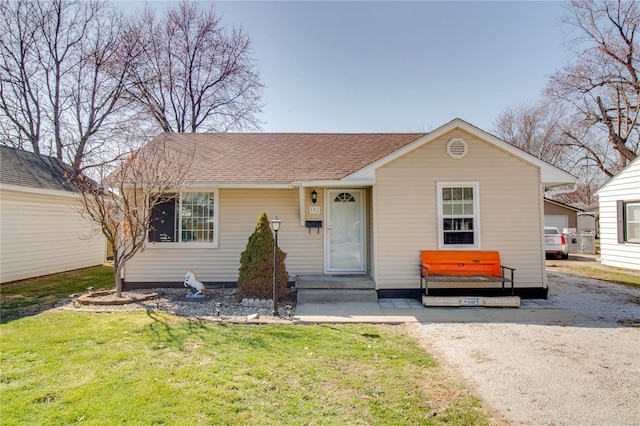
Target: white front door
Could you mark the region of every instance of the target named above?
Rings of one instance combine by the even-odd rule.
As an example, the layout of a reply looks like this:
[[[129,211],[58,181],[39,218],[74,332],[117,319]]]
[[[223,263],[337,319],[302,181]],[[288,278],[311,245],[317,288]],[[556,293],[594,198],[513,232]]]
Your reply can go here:
[[[327,209],[327,221],[325,246],[326,250],[326,263],[325,268],[327,273],[339,272],[348,273],[365,273],[365,245],[364,190],[331,189],[326,191]]]

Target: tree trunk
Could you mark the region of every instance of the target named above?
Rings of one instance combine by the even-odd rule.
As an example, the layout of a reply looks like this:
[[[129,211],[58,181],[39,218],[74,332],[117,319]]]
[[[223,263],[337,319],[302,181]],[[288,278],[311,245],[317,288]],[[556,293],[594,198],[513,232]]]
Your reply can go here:
[[[120,266],[114,266],[114,275],[116,286],[116,297],[121,299],[122,295],[122,281],[121,274],[122,266],[118,265]]]

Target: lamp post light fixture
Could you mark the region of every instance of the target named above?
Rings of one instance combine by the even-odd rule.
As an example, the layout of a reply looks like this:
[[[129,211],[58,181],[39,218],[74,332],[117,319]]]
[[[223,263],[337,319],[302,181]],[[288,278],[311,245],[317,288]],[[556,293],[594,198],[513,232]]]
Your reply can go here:
[[[281,220],[277,216],[271,220],[271,225],[273,229],[275,234],[274,243],[274,262],[273,285],[273,303],[272,316],[276,317],[280,315],[278,315],[278,308],[277,304],[278,300],[278,232],[281,224]]]
[[[219,318],[222,308],[222,304],[221,302],[217,302],[216,304],[215,302],[216,316],[218,316]]]

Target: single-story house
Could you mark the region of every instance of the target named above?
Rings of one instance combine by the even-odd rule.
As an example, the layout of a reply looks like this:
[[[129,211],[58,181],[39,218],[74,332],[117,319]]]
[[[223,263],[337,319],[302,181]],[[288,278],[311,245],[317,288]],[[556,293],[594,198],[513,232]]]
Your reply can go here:
[[[599,189],[596,193],[599,199],[600,235],[601,262],[605,265],[631,269],[640,270],[640,157],[637,158]]]
[[[181,285],[186,270],[195,270],[204,283],[233,283],[237,280],[240,257],[261,213],[280,218],[279,245],[287,253],[286,264],[292,281],[307,275],[364,275],[373,279],[379,297],[418,297],[420,250],[500,251],[502,264],[516,269],[515,284],[517,294],[533,297],[547,297],[544,246],[544,188],[575,183],[575,177],[535,157],[460,119],[456,119],[428,133],[386,134],[263,134],[259,133],[163,134],[149,142],[143,149],[153,149],[155,143],[170,144],[192,143],[195,147],[195,156],[187,177],[195,184],[158,209],[165,215],[155,225],[145,249],[128,261],[124,270],[124,288]]]
[[[105,259],[106,243],[102,234],[96,235],[91,223],[82,218],[80,213],[77,189],[67,181],[66,176],[73,171],[66,165],[55,158],[4,146],[0,146],[0,282],[2,283],[104,264]]]
[[[573,229],[578,230],[578,213],[583,211],[580,209],[545,197],[544,202],[544,220],[545,226],[557,227],[559,231],[562,232],[566,229]]]

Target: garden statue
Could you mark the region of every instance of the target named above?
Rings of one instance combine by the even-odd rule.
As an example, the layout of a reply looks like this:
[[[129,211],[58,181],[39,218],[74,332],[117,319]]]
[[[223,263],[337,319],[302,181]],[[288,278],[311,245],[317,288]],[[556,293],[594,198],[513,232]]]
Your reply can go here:
[[[198,299],[207,297],[205,294],[206,289],[203,283],[197,280],[197,276],[194,270],[190,270],[186,272],[184,284],[185,287],[189,287],[190,289],[186,296],[188,298],[193,298]]]

